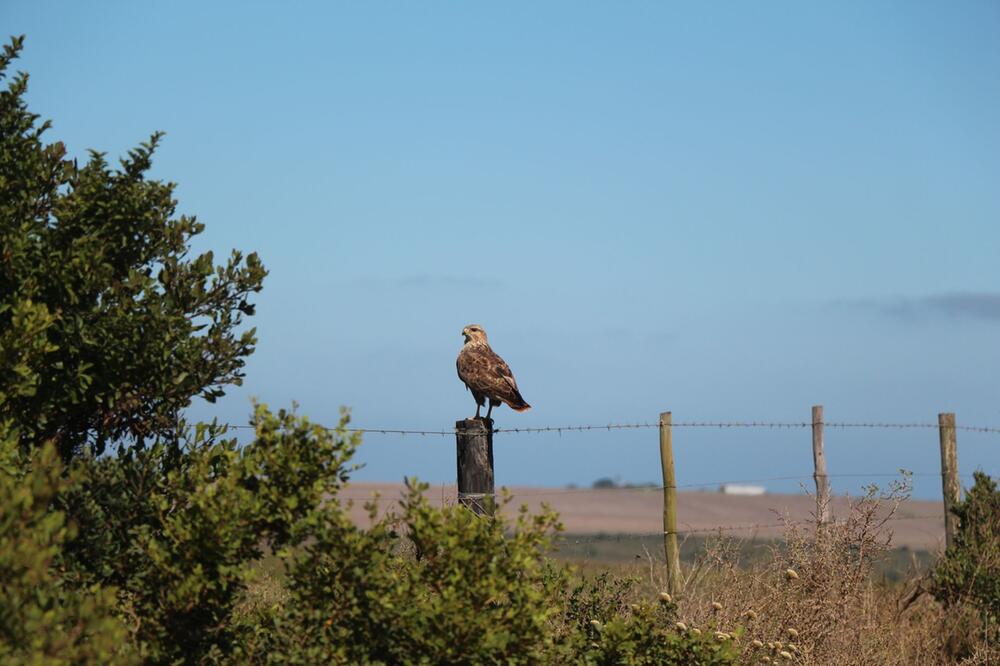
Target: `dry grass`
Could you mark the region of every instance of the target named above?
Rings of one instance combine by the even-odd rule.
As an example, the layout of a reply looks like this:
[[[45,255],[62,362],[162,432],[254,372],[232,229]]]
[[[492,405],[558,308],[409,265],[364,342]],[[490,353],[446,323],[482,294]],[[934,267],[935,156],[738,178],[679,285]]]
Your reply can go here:
[[[891,548],[891,534],[885,526],[908,491],[902,483],[881,496],[873,487],[865,497],[852,502],[848,515],[829,525],[804,528],[790,524],[782,547],[772,548],[772,557],[741,567],[739,543],[719,537],[686,573],[685,591],[680,600],[680,616],[685,625],[707,631],[725,631],[739,636],[743,664],[780,663],[844,665],[976,664],[1000,663],[1000,647],[979,641],[975,614],[945,610],[927,595],[913,595],[917,574],[901,586],[877,582],[872,570]],[[654,585],[662,584],[651,568],[649,578]]]

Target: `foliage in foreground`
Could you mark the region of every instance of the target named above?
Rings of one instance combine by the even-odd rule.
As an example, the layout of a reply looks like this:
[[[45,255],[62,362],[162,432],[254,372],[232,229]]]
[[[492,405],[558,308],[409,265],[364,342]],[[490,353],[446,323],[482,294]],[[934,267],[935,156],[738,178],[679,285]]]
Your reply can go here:
[[[30,656],[45,648],[43,642],[65,634],[75,637],[71,645],[51,648],[67,661],[170,663],[516,664],[539,663],[628,664],[681,663],[730,664],[730,639],[677,631],[673,604],[650,600],[623,606],[599,588],[572,587],[568,569],[557,567],[546,557],[558,519],[551,513],[521,514],[514,523],[477,517],[463,507],[434,508],[423,495],[424,485],[411,484],[395,515],[375,517],[367,528],[355,526],[336,496],[346,480],[357,437],[346,434],[346,416],[332,433],[288,412],[273,414],[258,406],[255,439],[242,447],[213,428],[197,427],[183,446],[171,441],[102,458],[83,457],[66,474],[51,445],[27,458],[8,436],[3,468],[3,517],[0,547],[4,593],[0,654]],[[268,552],[284,570],[275,604],[254,604],[248,592]],[[36,612],[22,598],[34,599]]]
[[[114,585],[119,591],[119,610],[133,628],[135,641],[144,657],[153,662],[188,661],[208,655],[229,653],[240,640],[232,621],[233,612],[263,552],[293,546],[312,536],[310,519],[325,509],[322,498],[335,494],[346,479],[346,463],[358,441],[341,430],[334,434],[283,411],[276,415],[259,406],[252,421],[257,431],[254,441],[242,448],[212,427],[197,427],[183,449],[164,441],[145,449],[122,449],[115,458],[83,459],[76,466],[81,481],[61,497],[58,504],[80,524],[79,536],[68,543],[64,553],[67,570],[74,585]]]
[[[19,461],[16,439],[7,427],[0,427],[0,662],[7,664],[127,663],[134,662],[134,652],[127,641],[128,631],[115,610],[115,589],[97,584],[79,587],[66,585],[58,562],[65,542],[72,539],[78,531],[63,513],[52,509],[53,498],[73,484],[72,477],[66,479],[56,451],[51,445],[35,450],[28,461]]]
[[[547,512],[532,517],[522,510],[514,524],[477,517],[462,506],[433,508],[422,494],[425,487],[411,484],[396,517],[361,531],[339,515],[317,532],[317,540],[289,562],[289,597],[285,612],[277,620],[277,640],[265,647],[273,663],[493,664],[568,663],[593,664],[729,664],[732,653],[727,643],[710,637],[684,636],[674,628],[673,605],[647,602],[623,609],[609,605],[603,588],[570,588],[567,569],[554,566],[545,556],[557,517]],[[584,596],[590,613],[578,614]],[[344,566],[344,562],[363,562],[363,567]]]
[[[977,610],[988,639],[1000,644],[1000,541],[1000,491],[996,482],[980,470],[974,473],[974,484],[967,492],[964,500],[953,508],[959,519],[959,529],[951,546],[935,567],[931,580],[931,592],[949,607],[960,607],[967,603]]]

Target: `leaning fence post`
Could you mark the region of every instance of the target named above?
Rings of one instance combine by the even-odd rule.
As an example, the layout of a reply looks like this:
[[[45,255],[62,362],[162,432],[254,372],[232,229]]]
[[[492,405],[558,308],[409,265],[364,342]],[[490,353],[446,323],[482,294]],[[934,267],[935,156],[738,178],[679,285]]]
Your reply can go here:
[[[814,463],[814,479],[816,487],[816,520],[819,525],[827,524],[829,517],[830,489],[829,479],[827,473],[824,448],[823,419],[823,405],[812,406],[812,447]]]
[[[940,413],[938,417],[944,511],[945,519],[946,549],[951,547],[959,526],[958,516],[953,513],[952,509],[960,500],[960,488],[958,472],[957,454],[956,422],[954,413]]]
[[[458,501],[480,515],[493,515],[495,501],[494,490],[493,431],[493,420],[482,418],[470,418],[456,422],[457,472]]]
[[[672,445],[672,412],[664,412],[660,414],[659,427],[659,437],[663,482],[663,521],[664,547],[667,571],[668,590],[670,594],[678,594],[681,588],[680,565],[676,524],[676,486]]]

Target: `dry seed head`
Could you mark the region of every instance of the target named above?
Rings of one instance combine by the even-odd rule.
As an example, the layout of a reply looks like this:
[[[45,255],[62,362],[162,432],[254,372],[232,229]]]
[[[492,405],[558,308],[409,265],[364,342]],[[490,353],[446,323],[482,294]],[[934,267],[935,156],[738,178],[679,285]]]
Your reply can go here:
[[[722,641],[731,639],[731,636],[726,632],[715,632],[714,637],[718,640]]]
[[[752,645],[757,648],[761,648],[764,644],[759,639],[755,639],[752,641]]]
[[[641,610],[639,604],[631,604],[630,607],[633,613],[637,613]]]
[[[693,628],[691,628],[690,632],[695,635],[701,635],[701,630],[695,627]]]
[[[602,627],[601,622],[595,619],[591,620],[590,624],[596,629],[600,631]]]
[[[719,612],[723,610],[723,607],[721,603],[717,602],[712,602],[712,607],[715,612]]]
[[[798,636],[798,631],[795,629],[790,627],[786,630],[788,635],[793,638],[799,637]]]
[[[659,596],[661,601],[665,603],[669,603],[672,602],[672,598],[670,594],[666,592],[661,592]]]
[[[752,620],[756,620],[758,616],[756,612],[754,610],[750,609],[750,610],[746,611],[745,615],[748,619]]]
[[[775,641],[774,645],[776,650],[782,650],[784,646],[783,645],[781,641]]]
[[[772,649],[771,650],[775,649],[775,645],[774,642],[770,641],[767,644],[768,649]]]
[[[678,630],[683,631],[687,631],[687,626],[682,622],[679,621],[675,623],[675,626]]]
[[[761,658],[762,663],[771,663],[771,658],[765,655]]]
[[[601,646],[596,642],[591,642],[591,644],[590,644],[592,648],[598,648]]]
[[[794,569],[789,568],[785,570],[785,575],[788,580],[797,580],[799,577],[797,573]]]
[[[784,651],[779,652],[780,656],[786,659],[790,660],[794,657],[789,653],[790,652]]]
[[[792,643],[787,644],[787,648],[791,651],[795,653],[799,653],[799,649],[798,646]]]

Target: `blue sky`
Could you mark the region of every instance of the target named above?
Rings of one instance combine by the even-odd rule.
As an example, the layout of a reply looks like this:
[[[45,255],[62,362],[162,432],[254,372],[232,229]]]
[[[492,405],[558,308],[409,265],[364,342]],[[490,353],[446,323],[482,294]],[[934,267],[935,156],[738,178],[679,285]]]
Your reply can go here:
[[[514,370],[532,412],[498,411],[498,427],[651,421],[668,408],[677,420],[808,420],[810,405],[824,403],[828,420],[934,422],[940,411],[956,411],[961,424],[1000,425],[1000,40],[1000,8],[994,2],[700,3],[84,3],[7,1],[0,8],[3,33],[28,35],[20,67],[31,73],[31,109],[54,122],[50,136],[81,156],[91,147],[119,156],[157,129],[167,132],[153,175],[176,182],[180,208],[208,225],[196,249],[258,251],[271,272],[258,302],[259,345],[244,385],[214,407],[196,403],[190,416],[246,423],[252,395],[276,407],[296,401],[314,421],[334,422],[340,405],[352,407],[356,426],[445,429],[475,408],[453,370],[464,324],[480,322]],[[641,431],[496,436],[497,480],[506,484],[586,484],[603,475],[636,482],[658,479],[656,432]],[[675,435],[679,484],[811,473],[808,430],[683,430]],[[938,470],[936,431],[830,431],[826,443],[831,474]],[[370,435],[359,456],[366,465],[357,478],[454,480],[454,448],[449,438]],[[1000,473],[1000,436],[960,433],[960,470]],[[918,477],[918,495],[940,495],[939,479]],[[857,491],[864,478],[834,479],[834,491]],[[797,490],[798,481],[769,482],[773,490]]]

